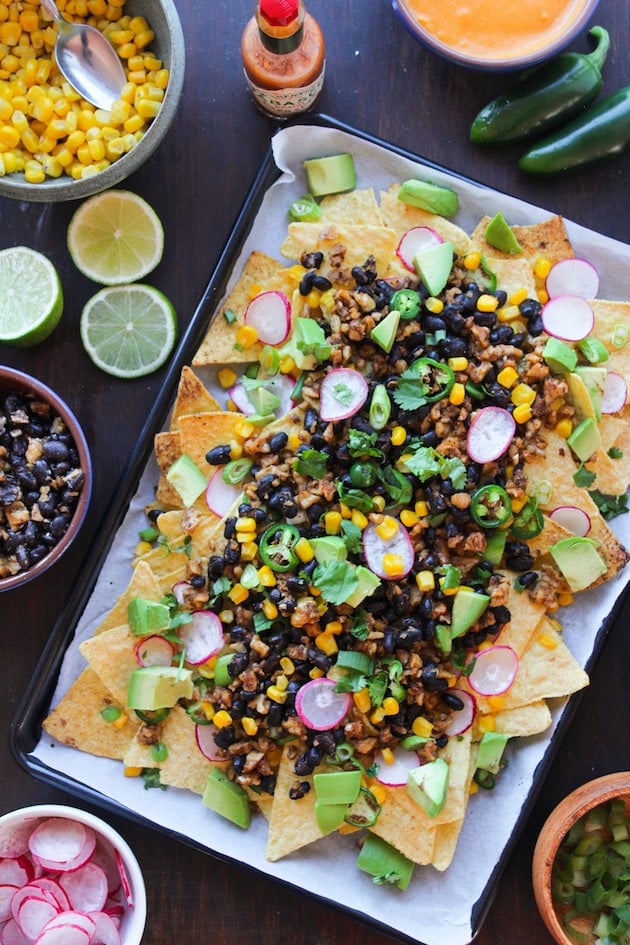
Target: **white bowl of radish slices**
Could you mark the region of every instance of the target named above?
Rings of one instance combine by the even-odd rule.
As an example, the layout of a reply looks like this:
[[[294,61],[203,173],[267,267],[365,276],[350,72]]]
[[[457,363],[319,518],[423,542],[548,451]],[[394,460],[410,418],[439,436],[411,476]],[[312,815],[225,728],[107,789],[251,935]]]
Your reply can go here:
[[[40,805],[11,811],[0,818],[0,945],[140,945],[146,922],[146,893],[142,872],[135,856],[123,838],[105,822],[86,812],[64,805]]]

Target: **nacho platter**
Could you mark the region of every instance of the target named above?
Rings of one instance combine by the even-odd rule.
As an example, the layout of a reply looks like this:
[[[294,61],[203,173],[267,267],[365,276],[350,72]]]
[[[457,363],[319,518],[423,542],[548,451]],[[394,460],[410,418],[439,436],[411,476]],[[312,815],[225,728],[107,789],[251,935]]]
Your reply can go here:
[[[334,837],[327,837],[312,846],[302,847],[293,860],[286,868],[281,859],[277,867],[273,856],[265,861],[264,854],[265,843],[260,838],[265,832],[265,825],[260,823],[263,818],[259,818],[252,831],[248,832],[247,838],[252,837],[252,844],[257,851],[253,858],[249,849],[244,859],[265,871],[284,879],[296,876],[288,880],[297,882],[303,889],[320,895],[325,894],[323,890],[330,886],[328,872],[331,860],[343,872],[344,882],[348,882],[349,886],[340,905],[363,912],[374,921],[385,921],[390,928],[406,936],[428,942],[433,941],[438,933],[442,935],[441,941],[467,941],[470,937],[471,931],[479,920],[479,916],[487,900],[487,894],[484,887],[495,867],[497,862],[504,854],[519,819],[520,812],[523,801],[531,797],[534,780],[533,771],[538,768],[541,760],[549,758],[553,739],[549,739],[548,728],[559,730],[563,722],[569,717],[564,707],[567,695],[574,690],[580,689],[585,683],[581,665],[586,664],[595,652],[603,635],[598,631],[620,592],[622,585],[620,576],[616,576],[613,580],[607,582],[603,591],[587,592],[592,595],[596,594],[593,605],[593,633],[587,640],[581,639],[576,641],[576,656],[572,657],[565,653],[564,649],[554,637],[556,630],[553,624],[541,628],[540,623],[545,615],[545,608],[535,611],[535,618],[531,617],[531,627],[528,631],[530,637],[537,630],[536,646],[566,656],[566,662],[559,664],[564,667],[564,678],[567,679],[567,673],[574,673],[575,684],[566,684],[564,689],[554,690],[544,689],[548,679],[540,681],[543,688],[536,691],[555,698],[564,697],[558,702],[552,701],[548,719],[544,723],[540,721],[533,723],[529,722],[519,731],[515,730],[517,723],[513,715],[508,730],[509,734],[530,735],[526,740],[527,748],[514,753],[515,757],[511,758],[510,765],[505,774],[501,776],[501,788],[513,778],[514,782],[520,786],[517,790],[513,790],[511,786],[504,791],[498,792],[503,795],[495,802],[492,798],[492,818],[497,811],[499,816],[506,824],[506,834],[497,838],[497,845],[495,849],[486,847],[482,853],[474,842],[475,830],[479,830],[479,823],[475,821],[475,814],[483,819],[484,814],[473,810],[469,817],[467,813],[463,836],[458,844],[458,850],[463,848],[466,866],[466,870],[470,870],[470,850],[476,850],[473,855],[484,877],[478,890],[472,890],[471,899],[460,906],[461,915],[454,915],[449,900],[449,882],[456,882],[457,858],[444,876],[438,877],[432,876],[428,877],[424,874],[419,878],[414,877],[414,884],[418,883],[421,888],[429,890],[433,905],[431,918],[422,915],[422,908],[417,905],[417,901],[411,902],[407,900],[402,908],[396,907],[396,903],[400,902],[396,892],[380,887],[372,888],[368,877],[359,876],[350,878],[347,867],[347,849],[352,846],[350,838],[344,838],[346,842],[345,849],[340,851]],[[310,156],[314,153],[323,153],[322,149],[331,147],[330,137],[331,133],[337,146],[336,150],[352,150],[357,153],[360,176],[371,183],[377,179],[373,169],[378,168],[378,179],[384,181],[380,194],[380,207],[389,207],[389,222],[392,223],[396,218],[396,213],[401,210],[397,203],[392,202],[388,185],[393,181],[399,181],[409,176],[418,176],[418,164],[392,152],[370,142],[364,142],[353,136],[346,137],[346,132],[335,130],[331,132],[328,128],[313,129],[311,137],[307,144],[302,146],[308,148],[307,152],[301,154],[297,160],[291,153],[292,148],[288,147],[289,157],[293,159],[292,168],[299,168],[304,157]],[[181,802],[178,794],[180,787],[162,802],[162,797],[160,797],[160,806],[164,808],[156,818],[160,824],[176,830],[192,842],[201,844],[214,852],[229,856],[233,855],[233,849],[234,837],[233,828],[224,829],[223,825],[218,826],[211,818],[191,836],[185,825],[186,819],[190,814],[187,802]],[[208,414],[216,404],[210,399],[213,395],[203,386],[199,396],[197,396],[195,411],[191,411],[188,402],[185,409],[181,409],[182,386],[180,382],[178,389],[179,393],[175,403],[174,411],[170,419],[170,426],[165,428],[158,436],[164,441],[162,445],[163,451],[157,455],[162,455],[168,458],[161,471],[162,475],[177,456],[177,450],[173,453],[173,439],[186,438],[189,445],[186,452],[194,454],[195,444],[199,444],[200,436],[198,430],[199,424],[208,420]],[[531,225],[530,221],[538,226],[550,216],[541,211],[535,211],[533,216],[529,216],[531,209],[519,206],[517,211],[507,199],[471,185],[470,189],[473,195],[472,204],[486,209],[492,203],[491,212],[498,208],[504,209],[511,219],[521,219],[523,229],[515,231],[526,245],[528,233],[536,231],[527,229]],[[89,651],[90,647],[98,649],[97,645],[89,642],[90,638],[98,641],[98,636],[92,637],[93,630],[99,629],[103,632],[112,632],[116,624],[110,621],[116,618],[109,617],[107,625],[103,626],[103,620],[107,607],[103,610],[103,601],[99,597],[97,585],[97,591],[90,599],[86,613],[81,619],[77,637],[86,640],[83,646],[84,652]],[[217,337],[212,328],[207,338],[198,334],[177,360],[181,362],[176,366],[181,370],[185,370],[185,366],[191,361],[195,366],[195,359],[208,361],[207,350],[213,352],[212,357],[216,360],[227,360],[234,361],[234,357],[227,358],[218,347]],[[285,192],[278,202],[284,209],[282,216],[278,213],[273,214],[269,207],[265,205],[268,194],[263,201],[263,206],[259,213],[258,219],[263,218],[266,225],[272,218],[276,226],[272,233],[267,233],[268,226],[265,226],[265,237],[269,244],[281,245],[280,234],[286,230],[286,210],[288,198],[286,194],[291,193],[292,182],[289,182]],[[449,827],[462,819],[464,800],[458,806],[454,806],[452,810],[447,807],[447,814],[443,814],[442,821],[445,827],[441,831],[443,849],[447,851],[445,866],[450,858],[453,832]],[[609,549],[610,557],[605,565],[610,577],[615,572],[620,570],[625,558],[616,539],[604,524],[599,526],[605,534],[607,540],[601,546]],[[46,754],[46,741],[44,737],[34,753],[29,746],[26,762],[38,777],[46,776],[54,778],[54,774],[44,773],[44,766],[51,762],[50,753]],[[374,250],[376,236],[385,237],[384,244],[389,248],[383,249],[383,258],[382,262],[386,267],[388,256],[392,256],[392,250],[395,245],[390,234],[377,233],[370,231],[365,235],[368,242],[358,247],[357,265],[364,259],[368,250]],[[139,793],[126,783],[121,786],[119,791],[112,792],[114,803],[123,804],[126,808],[139,811],[142,807],[142,799]],[[241,252],[241,259],[234,266],[234,276],[236,280],[243,267],[244,260],[247,273],[247,262],[253,252],[260,252],[256,241],[260,239],[260,234],[254,225],[251,232],[246,236],[245,243]],[[117,549],[122,544],[123,550],[127,541],[126,550],[122,552],[130,561],[137,536],[138,529],[135,524],[130,526],[125,522],[120,534],[116,537]],[[82,665],[72,645],[71,650],[71,657],[64,660],[58,691],[58,695],[63,695],[68,686],[64,679],[64,674],[76,672],[76,667]],[[533,669],[534,675],[541,663],[537,658],[531,659],[534,643],[531,648],[521,639],[522,652],[521,668],[524,672],[526,667],[533,663]],[[94,786],[98,785],[101,771],[110,770],[111,762],[105,761],[105,768],[101,769],[98,763],[94,775],[85,778],[81,772],[77,778],[79,785],[85,784]],[[307,239],[310,246],[313,238],[312,229],[301,227],[292,231],[289,239],[296,243],[303,239]],[[143,507],[146,503],[146,494],[142,495],[142,487],[137,502],[133,503],[130,515],[134,523],[140,520]],[[517,688],[511,692],[512,701],[500,708],[504,712],[516,711],[523,706],[523,696],[519,698]],[[54,751],[55,758],[59,758],[56,764],[61,766],[62,775],[67,775],[65,750],[56,744]],[[555,540],[562,537],[562,533],[547,530],[540,540],[541,548],[545,548]],[[223,417],[227,426],[222,427],[217,439],[217,446],[233,433],[230,417]],[[352,225],[340,221],[340,217],[330,224],[336,226],[336,237],[344,226],[361,226],[356,223],[357,217],[357,207],[353,206],[351,212],[355,221]],[[79,699],[79,705],[83,705],[81,689],[81,685],[89,684],[88,691],[94,692],[90,687],[94,685],[96,680],[83,677],[82,681],[74,691],[74,695]],[[147,472],[146,477],[152,490],[160,474],[160,468],[150,467]],[[291,246],[285,244],[284,249],[289,260],[296,258],[301,252],[301,248],[295,245]],[[447,182],[452,186],[460,187],[458,182],[453,183],[453,178],[447,174],[433,170],[433,175],[443,182]],[[537,713],[540,709],[539,699],[533,700],[530,696],[532,691],[531,687],[527,686],[526,704],[531,708],[535,706]],[[203,465],[203,458],[208,448],[207,433],[207,428],[202,437],[205,444],[202,455],[198,453],[196,457],[197,463]],[[444,901],[444,914],[436,917],[435,910],[436,896]],[[24,745],[25,723],[29,723],[29,713],[28,708],[25,714],[25,721],[21,722],[18,731]],[[467,230],[462,227],[451,231],[448,235],[455,235],[455,239],[463,240]],[[261,260],[257,258],[252,281],[260,281],[261,269]],[[459,782],[458,790],[462,799],[467,797],[468,781]],[[148,557],[143,561],[143,565],[148,565],[150,570],[158,555],[148,552]],[[372,906],[366,910],[364,906],[365,893],[366,889],[370,890],[370,898],[374,900]],[[47,710],[47,702],[38,706],[38,714],[37,721],[41,720],[42,716]],[[557,485],[565,499],[563,484],[566,480],[566,476],[561,473]],[[107,584],[111,579],[111,574],[106,560],[104,571],[104,583]],[[266,288],[275,290],[274,275],[269,273]],[[90,664],[90,670],[95,673],[95,667],[99,666],[98,657],[93,653],[93,658]],[[232,293],[240,291],[243,284],[235,280],[230,289]],[[162,490],[161,499],[169,498],[167,485],[162,481],[161,486]],[[519,595],[512,605],[516,610],[526,598]],[[124,599],[118,606],[116,617],[120,620],[120,614],[124,612]],[[481,219],[481,215],[474,216],[475,210],[471,208],[466,208],[471,215],[471,221]],[[495,704],[492,713],[486,711],[486,715],[493,715],[496,726],[496,716],[500,715]],[[466,740],[463,736],[453,742],[455,746],[460,748]],[[279,153],[276,146],[276,157],[281,162],[287,159],[286,154]],[[452,769],[461,772],[465,767],[468,774],[468,765],[459,764]],[[395,822],[392,828],[394,835],[390,833],[386,834],[391,841],[398,828]],[[463,191],[468,198],[468,184],[462,184]],[[407,802],[404,797],[396,806],[404,807]],[[450,928],[449,938],[444,938],[444,928]],[[558,456],[564,457],[564,450],[559,445]],[[538,736],[537,732],[543,729],[547,730],[545,736]],[[110,679],[107,687],[111,693],[114,684]],[[229,341],[228,350],[233,351],[234,340]],[[519,626],[529,625],[526,620],[519,620]],[[324,136],[319,143],[316,139],[320,131]],[[591,509],[593,522],[596,520],[596,510]],[[549,469],[543,468],[544,475],[549,479]],[[436,226],[440,225],[440,221],[434,219],[430,221]],[[224,328],[218,317],[213,326],[219,325]],[[297,846],[302,846],[304,833],[301,831],[302,836]],[[77,754],[73,749],[68,749],[72,757]],[[103,681],[103,670],[100,675],[96,673],[101,682]],[[296,186],[303,188],[303,182],[297,181]],[[473,233],[473,226],[470,222],[468,226],[469,231]],[[169,567],[175,564],[174,559],[169,559]],[[499,268],[498,263],[493,261],[494,270]],[[222,330],[220,338],[225,338],[226,331]],[[74,656],[74,666],[70,670],[69,665],[72,661]],[[405,230],[409,225],[408,218],[404,223]],[[387,816],[381,822],[381,826],[387,823]],[[277,263],[274,262],[273,272],[277,271]],[[537,477],[537,471],[533,470],[532,478]],[[143,583],[144,593],[150,594]],[[417,223],[417,213],[413,218],[413,222]],[[209,832],[200,838],[200,832]],[[46,694],[46,699],[50,698],[50,690]],[[208,305],[206,305],[204,315],[207,315]],[[529,660],[525,655],[526,651],[530,654]],[[467,834],[473,842],[467,842]],[[314,837],[321,836],[316,830]],[[121,587],[121,592],[126,585],[116,585]],[[355,231],[353,235],[355,242],[357,235]],[[174,532],[168,539],[176,537]],[[438,863],[438,858],[434,858],[433,862]],[[370,215],[374,214],[375,210],[370,210]],[[611,246],[606,246],[606,251],[610,250]],[[152,432],[159,428],[156,424]],[[167,520],[162,524],[167,528]],[[186,562],[182,562],[183,567],[187,567]],[[137,569],[136,575],[143,573]],[[274,260],[273,255],[266,258]],[[338,209],[334,212],[346,212]],[[251,360],[251,351],[247,360]],[[74,762],[70,762],[70,766],[74,767]],[[260,352],[255,352],[256,359]],[[198,369],[204,365],[197,364]],[[569,637],[565,628],[564,634]],[[59,669],[57,664],[52,668]],[[420,918],[417,914],[420,907]],[[185,376],[191,378],[186,373],[181,376]],[[392,809],[385,806],[386,811]],[[599,239],[595,238],[596,246]],[[394,227],[384,227],[389,230]],[[467,246],[462,246],[464,252]],[[303,425],[300,419],[299,427]],[[66,704],[65,712],[68,716]],[[76,767],[73,772],[76,776]],[[518,212],[519,216],[513,216]],[[563,240],[559,240],[560,246]],[[93,758],[90,765],[93,766]],[[245,842],[249,845],[249,839]],[[119,560],[121,555],[116,556]],[[523,726],[522,720],[519,725]],[[19,752],[23,753],[22,747]],[[569,607],[567,613],[571,612]],[[110,599],[110,609],[112,603]]]

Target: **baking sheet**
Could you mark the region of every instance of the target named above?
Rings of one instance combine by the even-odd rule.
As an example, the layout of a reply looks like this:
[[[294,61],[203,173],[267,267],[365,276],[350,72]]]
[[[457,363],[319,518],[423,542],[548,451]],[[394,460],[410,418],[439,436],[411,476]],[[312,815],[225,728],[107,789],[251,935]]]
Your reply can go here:
[[[203,808],[197,796],[172,788],[152,795],[150,820],[155,826],[177,834],[194,845],[245,864],[339,906],[402,937],[429,945],[463,945],[474,937],[496,882],[496,874],[509,852],[568,717],[567,704],[560,700],[553,708],[553,729],[542,736],[516,740],[508,749],[509,764],[496,791],[472,795],[453,865],[444,873],[417,866],[410,888],[404,893],[393,887],[376,885],[356,867],[356,840],[332,835],[274,864],[265,861],[266,823],[258,817],[247,834]],[[248,253],[256,248],[276,257],[286,229],[286,208],[306,190],[301,164],[306,157],[351,150],[357,167],[357,186],[384,189],[392,182],[419,175],[458,190],[461,209],[455,221],[470,233],[481,216],[502,211],[511,224],[528,224],[547,218],[550,212],[453,176],[373,140],[325,123],[286,127],[272,138],[272,153],[281,176],[267,191],[233,266],[227,290],[235,280]],[[139,529],[145,525],[143,506],[152,498],[159,471],[151,458],[116,536],[65,654],[60,654],[59,678],[53,697],[53,705],[85,665],[77,647],[93,630],[128,583],[131,561]],[[89,756],[55,743],[46,735],[21,759],[35,776],[53,781],[58,776],[67,790],[91,790],[93,799],[130,816],[146,819],[147,795],[141,780],[124,778],[121,763]],[[586,667],[605,638],[607,621],[630,576],[622,574],[602,587],[579,596],[579,604],[563,611],[564,638],[578,661]],[[600,270],[602,298],[624,298],[623,272],[630,260],[630,247],[566,221],[575,252],[590,259]],[[630,523],[624,515],[610,523],[622,541],[630,546]],[[103,783],[107,785],[107,797],[100,794]]]

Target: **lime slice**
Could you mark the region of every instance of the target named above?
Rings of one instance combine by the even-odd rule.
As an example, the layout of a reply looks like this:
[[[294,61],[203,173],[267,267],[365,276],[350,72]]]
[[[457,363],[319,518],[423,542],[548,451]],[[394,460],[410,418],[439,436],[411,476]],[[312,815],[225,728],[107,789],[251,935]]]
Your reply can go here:
[[[137,281],[143,278],[157,266],[162,257],[164,245],[164,234],[162,225],[156,213],[145,200],[132,192],[121,190],[111,190],[93,196],[81,204],[72,217],[67,231],[67,243],[70,254],[77,268],[90,279],[103,285],[118,285]]]
[[[161,292],[150,286],[142,284],[127,285],[103,288],[88,300],[82,311],[80,325],[81,338],[86,352],[94,363],[108,374],[122,378],[140,377],[153,372],[164,364],[172,350],[177,336],[177,320],[173,305]]]
[[[0,251],[0,343],[21,347],[29,347],[42,341],[51,333],[60,320],[63,309],[63,297],[61,284],[55,267],[44,255],[26,247],[12,247]]]

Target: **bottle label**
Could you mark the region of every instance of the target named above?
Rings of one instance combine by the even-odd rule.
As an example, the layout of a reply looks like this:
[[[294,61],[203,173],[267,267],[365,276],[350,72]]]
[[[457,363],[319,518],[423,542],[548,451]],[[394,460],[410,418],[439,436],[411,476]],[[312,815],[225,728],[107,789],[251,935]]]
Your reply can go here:
[[[322,89],[324,80],[325,63],[318,77],[310,84],[297,88],[277,89],[273,90],[261,88],[254,83],[246,76],[247,83],[254,99],[263,111],[280,118],[287,118],[308,110],[314,104]]]

